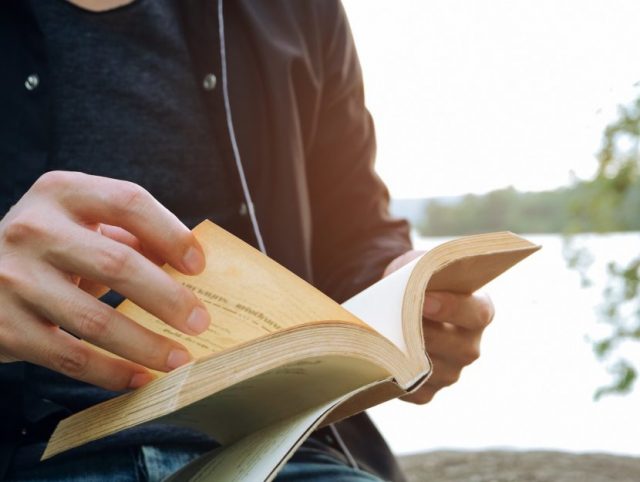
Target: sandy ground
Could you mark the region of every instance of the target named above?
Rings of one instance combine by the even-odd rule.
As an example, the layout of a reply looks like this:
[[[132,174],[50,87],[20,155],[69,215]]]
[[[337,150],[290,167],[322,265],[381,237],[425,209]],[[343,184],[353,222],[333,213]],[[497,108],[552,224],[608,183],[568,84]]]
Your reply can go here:
[[[557,452],[519,452],[497,451],[470,452],[440,451],[401,457],[400,461],[410,482],[561,482],[640,482],[640,458],[615,456],[604,454],[573,454]]]

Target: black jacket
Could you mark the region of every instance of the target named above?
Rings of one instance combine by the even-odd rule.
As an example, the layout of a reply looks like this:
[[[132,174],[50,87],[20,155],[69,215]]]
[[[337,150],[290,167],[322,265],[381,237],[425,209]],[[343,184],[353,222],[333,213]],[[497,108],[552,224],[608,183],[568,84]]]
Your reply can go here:
[[[238,145],[268,255],[337,300],[343,301],[378,279],[388,261],[411,248],[406,222],[389,219],[387,189],[374,172],[375,140],[372,120],[365,106],[361,72],[346,16],[340,4],[334,1],[235,1],[225,3],[225,23],[229,68],[230,102]],[[0,76],[0,188],[13,194],[7,203],[15,202],[46,167],[51,135],[47,89],[47,57],[42,37],[25,1],[6,0],[0,8],[0,44],[3,72]],[[390,454],[368,420],[361,415],[342,423],[346,441],[364,464],[377,469],[384,478],[400,478]],[[226,144],[221,149],[225,162],[234,163],[230,134],[222,117],[215,124]],[[251,59],[233,57],[233,49],[240,32],[254,54]],[[192,9],[183,13],[185,26],[215,13],[207,5],[202,12]],[[4,186],[5,172],[19,168],[25,174],[16,185]],[[246,76],[247,61],[261,79],[258,85]],[[30,91],[25,85],[28,76],[37,73],[39,85]],[[223,106],[213,106],[213,111],[223,113]],[[203,39],[191,38],[195,45]]]

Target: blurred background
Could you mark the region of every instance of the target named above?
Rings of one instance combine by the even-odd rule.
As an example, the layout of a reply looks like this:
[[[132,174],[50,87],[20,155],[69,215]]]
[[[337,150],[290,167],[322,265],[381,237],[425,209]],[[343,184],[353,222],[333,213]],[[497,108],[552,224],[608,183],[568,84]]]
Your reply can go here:
[[[415,244],[425,249],[455,235],[510,229],[544,246],[542,250],[487,287],[497,308],[497,316],[485,335],[482,358],[464,371],[461,380],[423,407],[393,401],[371,411],[374,419],[398,454],[438,449],[536,449],[640,455],[640,387],[634,383],[640,361],[640,309],[638,293],[638,261],[640,254],[640,67],[637,37],[640,2],[633,0],[532,1],[412,0],[395,2],[344,0],[364,71],[367,102],[376,123],[379,149],[377,168],[391,190],[393,212],[411,219]]]

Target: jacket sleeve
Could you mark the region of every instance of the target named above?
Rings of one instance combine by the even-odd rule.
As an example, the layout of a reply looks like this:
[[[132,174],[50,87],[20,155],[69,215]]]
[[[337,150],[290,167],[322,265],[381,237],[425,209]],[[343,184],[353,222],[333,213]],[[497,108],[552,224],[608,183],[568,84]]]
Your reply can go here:
[[[389,195],[385,186],[374,170],[375,136],[372,118],[365,106],[362,74],[345,12],[339,3],[325,2],[332,7],[326,9],[323,24],[322,61],[323,65],[322,100],[320,104],[316,133],[308,158],[308,177],[312,214],[312,252],[315,284],[328,295],[341,302],[378,280],[387,264],[395,257],[411,249],[407,221],[392,219],[388,213]]]

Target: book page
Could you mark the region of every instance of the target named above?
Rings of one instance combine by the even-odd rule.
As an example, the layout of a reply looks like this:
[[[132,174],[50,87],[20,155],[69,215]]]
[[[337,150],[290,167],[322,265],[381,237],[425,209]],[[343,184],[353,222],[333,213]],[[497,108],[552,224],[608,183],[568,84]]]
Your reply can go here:
[[[206,397],[168,415],[164,419],[167,423],[185,427],[190,427],[209,434],[220,443],[230,443],[278,420],[287,418],[292,414],[317,406],[365,385],[391,378],[390,374],[376,365],[360,359],[337,356],[324,356],[315,358],[307,358],[276,367],[255,377],[236,383],[210,397]]]
[[[511,233],[503,232],[463,237],[440,245],[415,259],[345,302],[342,306],[387,338],[404,353],[426,367],[422,331],[422,309],[426,290],[443,291],[470,294],[539,248],[528,241]]]
[[[285,268],[234,236],[209,221],[204,221],[193,230],[203,248],[207,262],[204,272],[196,276],[183,275],[169,266],[164,268],[170,275],[196,294],[203,302],[211,315],[212,323],[206,332],[198,336],[189,336],[169,326],[127,300],[119,306],[118,310],[147,328],[170,338],[176,339],[188,348],[194,357],[198,358],[230,348],[250,340],[262,337],[289,327],[307,323],[327,321],[344,321],[364,326],[362,322],[324,294]]]
[[[272,480],[298,447],[303,443],[310,433],[318,427],[330,412],[355,395],[374,387],[378,383],[372,383],[342,395],[330,401],[303,411],[248,435],[226,446],[221,447],[195,460],[170,477],[166,482],[198,482],[219,481],[232,482]]]
[[[467,236],[446,242],[434,248],[421,257],[412,272],[407,285],[402,317],[404,328],[404,336],[410,356],[418,362],[426,360],[422,319],[425,291],[447,291],[468,296],[528,256],[537,251],[540,247],[510,232],[497,232]]]
[[[407,285],[414,268],[422,257],[420,256],[341,304],[344,308],[362,320],[397,346],[403,353],[408,354],[407,346],[403,332],[403,323],[402,316],[403,302]]]
[[[244,437],[234,443],[216,450],[201,457],[182,469],[167,480],[167,482],[181,482],[188,481],[195,482],[220,481],[233,482],[271,480],[293,452],[317,426],[323,418],[338,402],[333,401],[324,405],[311,409]]]

